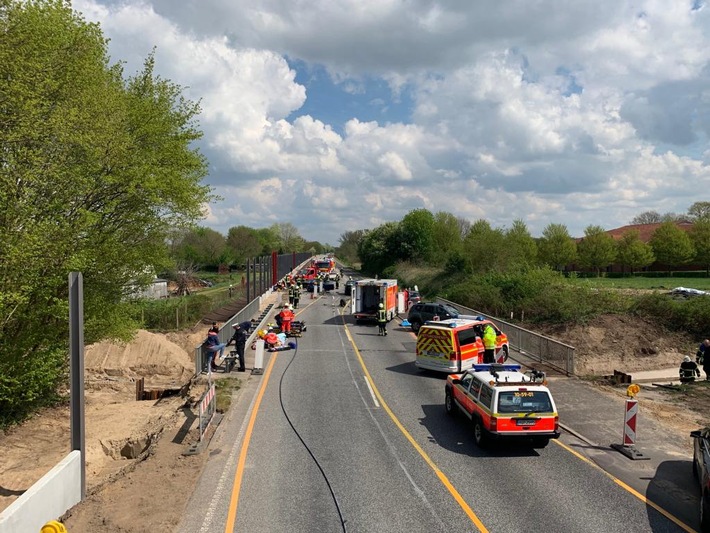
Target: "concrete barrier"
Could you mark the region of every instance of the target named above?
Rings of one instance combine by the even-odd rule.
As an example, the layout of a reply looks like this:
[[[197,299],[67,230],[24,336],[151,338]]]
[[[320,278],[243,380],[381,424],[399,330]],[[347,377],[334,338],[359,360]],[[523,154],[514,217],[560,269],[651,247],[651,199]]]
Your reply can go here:
[[[44,524],[63,515],[81,500],[81,453],[76,449],[70,453],[61,461],[0,514],[0,533],[39,532]]]

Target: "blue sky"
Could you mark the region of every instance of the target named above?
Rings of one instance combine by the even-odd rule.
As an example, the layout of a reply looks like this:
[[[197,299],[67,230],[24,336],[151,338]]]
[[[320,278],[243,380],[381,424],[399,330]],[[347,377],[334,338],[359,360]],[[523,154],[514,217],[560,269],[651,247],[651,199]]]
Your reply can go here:
[[[335,81],[322,65],[309,66],[302,61],[288,61],[289,65],[296,73],[295,81],[305,87],[307,98],[302,107],[291,113],[286,119],[290,121],[300,116],[308,115],[329,125],[339,134],[343,136],[345,123],[355,117],[364,122],[375,121],[382,123],[409,123],[411,118],[412,104],[410,92],[406,87],[394,94],[389,85],[381,79],[367,77],[356,81],[350,80],[339,83]]]
[[[336,244],[344,231],[373,228],[418,208],[448,212],[472,222],[482,218],[502,229],[520,218],[537,237],[549,223],[565,224],[573,236],[582,235],[586,226],[597,223],[609,229],[627,224],[636,215],[648,210],[682,213],[695,201],[709,201],[710,179],[710,20],[704,0],[617,0],[452,2],[435,0],[75,0],[73,8],[102,27],[113,61],[123,61],[127,73],[135,72],[155,48],[157,73],[185,87],[185,97],[201,101],[200,128],[205,132],[200,148],[211,164],[205,181],[224,199],[205,207],[204,225],[225,233],[232,226],[264,227],[276,223],[293,223],[305,239]]]

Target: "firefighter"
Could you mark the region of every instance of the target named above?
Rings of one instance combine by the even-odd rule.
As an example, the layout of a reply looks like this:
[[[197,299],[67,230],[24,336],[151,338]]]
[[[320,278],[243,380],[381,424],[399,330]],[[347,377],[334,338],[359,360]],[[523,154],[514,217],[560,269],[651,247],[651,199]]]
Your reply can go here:
[[[279,314],[281,318],[281,331],[285,333],[288,337],[291,331],[291,323],[295,316],[291,309],[291,305],[287,304],[284,308]]]
[[[486,324],[483,331],[484,357],[483,364],[491,364],[495,362],[495,351],[497,339],[497,335],[494,328],[490,324]]]
[[[301,294],[301,289],[300,284],[296,284],[294,287],[293,307],[296,309],[298,308]]]
[[[380,336],[386,336],[387,334],[386,328],[387,320],[387,315],[383,303],[380,303],[377,314],[377,321],[379,329],[378,334]]]
[[[288,287],[288,292],[289,304],[292,305],[294,304],[294,299],[295,285],[292,281]]]

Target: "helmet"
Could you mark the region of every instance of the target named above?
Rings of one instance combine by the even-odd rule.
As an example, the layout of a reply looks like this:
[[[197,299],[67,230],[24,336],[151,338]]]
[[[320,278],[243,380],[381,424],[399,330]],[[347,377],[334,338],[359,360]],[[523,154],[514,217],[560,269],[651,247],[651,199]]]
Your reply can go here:
[[[379,306],[380,309],[383,309],[384,307],[383,303],[380,303]]]

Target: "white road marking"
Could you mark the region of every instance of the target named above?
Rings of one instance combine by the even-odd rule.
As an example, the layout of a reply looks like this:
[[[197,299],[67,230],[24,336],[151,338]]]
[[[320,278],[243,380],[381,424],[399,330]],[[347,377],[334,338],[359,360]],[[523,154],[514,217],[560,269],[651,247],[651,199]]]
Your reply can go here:
[[[366,376],[363,376],[367,385],[369,391],[371,395],[373,401],[376,407],[379,409],[380,405],[375,395],[369,380]]]

